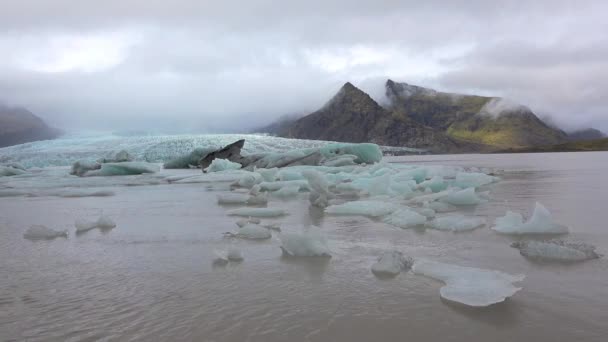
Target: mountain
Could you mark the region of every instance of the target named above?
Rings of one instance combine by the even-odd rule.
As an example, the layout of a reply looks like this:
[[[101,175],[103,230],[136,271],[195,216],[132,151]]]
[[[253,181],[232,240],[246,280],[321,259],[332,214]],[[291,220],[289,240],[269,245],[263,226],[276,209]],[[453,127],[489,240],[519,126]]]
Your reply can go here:
[[[44,121],[26,109],[19,107],[9,107],[0,104],[0,147],[4,147],[14,145],[40,140],[53,139],[60,135],[60,131],[47,125]]]
[[[385,90],[388,103],[383,107],[364,92],[347,82],[331,100],[320,109],[297,120],[285,121],[266,127],[266,132],[290,138],[329,140],[347,142],[372,142],[383,145],[423,148],[438,153],[471,152],[482,152],[530,146],[552,145],[567,141],[566,133],[548,126],[526,107],[500,98],[439,92],[432,89],[387,80]]]
[[[388,80],[386,84],[386,95],[389,100],[389,108],[397,117],[408,117],[417,122],[444,132],[452,138],[499,148],[509,148],[555,144],[566,141],[566,135],[561,131],[548,126],[542,121],[528,108],[501,98],[457,94],[440,92],[430,89]]]
[[[596,129],[592,128],[586,128],[588,129],[583,129],[575,131],[569,132],[568,135],[568,140],[573,141],[584,141],[600,139],[607,137],[604,133]]]
[[[478,150],[477,145],[452,139],[442,132],[414,121],[407,117],[397,117],[390,111],[380,105],[364,92],[347,82],[330,101],[317,111],[292,122],[284,124],[272,133],[285,137],[292,138],[360,143],[361,142],[371,142],[383,145],[425,148],[435,151],[446,151],[455,152],[463,149]]]

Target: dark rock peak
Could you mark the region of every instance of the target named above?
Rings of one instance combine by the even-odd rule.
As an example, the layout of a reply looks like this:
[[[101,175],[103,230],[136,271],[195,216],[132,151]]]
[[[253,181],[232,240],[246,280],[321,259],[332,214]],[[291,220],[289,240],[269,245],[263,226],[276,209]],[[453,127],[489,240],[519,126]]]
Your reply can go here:
[[[325,105],[321,110],[337,111],[354,111],[363,113],[368,112],[375,112],[383,109],[382,107],[366,93],[353,85],[349,82],[346,82],[340,89]]]

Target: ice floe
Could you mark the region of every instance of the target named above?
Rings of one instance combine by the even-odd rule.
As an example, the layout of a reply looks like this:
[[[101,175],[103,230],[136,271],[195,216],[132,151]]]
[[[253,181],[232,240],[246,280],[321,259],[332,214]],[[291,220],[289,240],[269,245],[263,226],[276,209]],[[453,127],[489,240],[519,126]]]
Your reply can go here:
[[[397,251],[390,251],[382,254],[372,266],[371,269],[372,273],[378,276],[395,276],[403,270],[408,268],[412,266],[413,262],[411,258],[404,256],[401,252]]]
[[[452,231],[458,232],[459,231],[464,231],[473,230],[477,228],[481,227],[486,224],[486,220],[484,218],[476,217],[468,217],[461,215],[457,215],[455,214],[453,215],[438,217],[428,222],[427,227],[439,230]]]
[[[569,243],[561,240],[539,241],[532,240],[528,241],[521,241],[515,242],[510,246],[519,249],[521,255],[533,259],[553,261],[573,262],[599,258],[600,256],[595,250],[595,246],[583,243]]]
[[[68,233],[67,230],[60,231],[51,229],[43,225],[33,225],[25,231],[23,235],[24,239],[35,240],[48,240],[60,237],[68,237]]]
[[[521,214],[508,211],[505,216],[497,218],[492,229],[503,234],[563,234],[568,233],[568,227],[557,223],[553,219],[550,213],[543,205],[536,201],[534,212],[531,216],[525,223]]]
[[[474,307],[483,307],[502,302],[507,298],[512,296],[522,288],[516,287],[512,283],[521,281],[526,277],[523,275],[513,275],[497,271],[449,264],[422,259],[418,259],[413,263],[412,270],[415,274],[420,274],[446,283],[440,290],[440,296],[447,300],[460,303]]]
[[[156,164],[143,162],[121,162],[119,163],[109,163],[101,164],[101,168],[97,170],[91,170],[84,173],[83,176],[113,176],[136,175],[144,174],[149,173],[155,173],[160,171],[160,166]]]
[[[398,206],[389,202],[373,200],[358,200],[335,205],[328,206],[325,210],[326,213],[345,215],[358,215],[376,217],[387,215],[398,209]]]
[[[467,189],[451,192],[444,197],[443,196],[440,200],[446,203],[459,206],[476,205],[488,201],[479,197],[475,192],[475,188],[467,188]]]
[[[235,237],[247,239],[258,240],[268,239],[272,237],[271,232],[267,229],[257,224],[249,223],[244,226],[239,228],[237,234],[236,232]]]
[[[278,208],[239,208],[228,211],[228,215],[236,216],[253,217],[275,217],[287,215],[287,213],[285,210]]]
[[[426,223],[427,217],[415,211],[408,208],[404,208],[397,210],[385,217],[383,220],[385,223],[401,228],[410,228],[423,225]]]
[[[331,253],[327,244],[326,238],[323,235],[318,228],[314,227],[306,231],[298,233],[280,233],[281,249],[285,255],[296,257],[331,257]]]
[[[96,221],[88,221],[84,219],[80,218],[75,221],[76,232],[81,233],[97,228],[104,229],[108,229],[115,228],[116,224],[111,218],[106,215],[102,214]]]

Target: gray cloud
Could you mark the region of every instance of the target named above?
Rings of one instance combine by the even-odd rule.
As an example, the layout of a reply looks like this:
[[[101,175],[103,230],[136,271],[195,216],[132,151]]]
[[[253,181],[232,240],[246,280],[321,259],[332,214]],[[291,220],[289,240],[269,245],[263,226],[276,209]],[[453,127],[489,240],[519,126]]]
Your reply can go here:
[[[602,1],[454,1],[317,1],[295,2],[257,1],[212,1],[111,0],[95,3],[73,0],[40,1],[30,0],[12,1],[0,0],[0,49],[5,60],[0,66],[0,100],[26,106],[57,125],[70,128],[113,129],[118,127],[165,128],[196,131],[227,131],[258,126],[284,114],[305,113],[322,105],[347,79],[360,85],[376,97],[381,96],[381,78],[386,77],[447,91],[503,96],[527,105],[539,113],[552,115],[558,123],[568,127],[594,126],[608,131],[608,74],[608,41],[605,37],[608,25],[601,14],[608,12],[608,4]]]

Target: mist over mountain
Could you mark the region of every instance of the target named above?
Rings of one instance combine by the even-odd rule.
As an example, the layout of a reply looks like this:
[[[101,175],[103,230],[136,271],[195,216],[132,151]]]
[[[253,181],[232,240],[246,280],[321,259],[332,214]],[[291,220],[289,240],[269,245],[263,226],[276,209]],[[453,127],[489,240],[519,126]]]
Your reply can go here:
[[[0,103],[0,147],[8,146],[41,140],[53,139],[57,137],[61,134],[60,130],[49,126],[41,119],[26,109],[21,107],[10,107]]]

